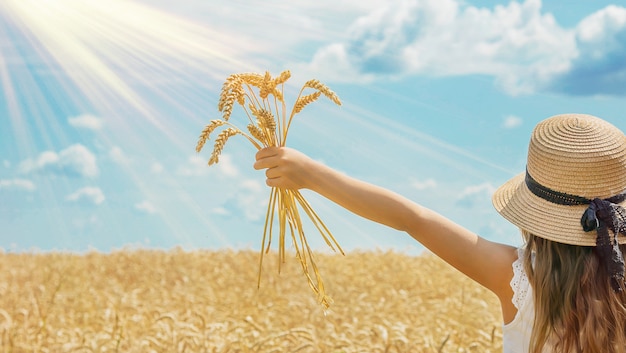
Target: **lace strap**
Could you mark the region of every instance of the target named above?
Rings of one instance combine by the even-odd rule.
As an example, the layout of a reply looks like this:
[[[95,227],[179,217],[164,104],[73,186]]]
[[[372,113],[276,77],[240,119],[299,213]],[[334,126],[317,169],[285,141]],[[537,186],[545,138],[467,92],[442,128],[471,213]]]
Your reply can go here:
[[[514,261],[512,265],[513,269],[513,277],[511,280],[510,285],[514,292],[512,302],[517,309],[519,310],[524,302],[529,291],[529,287],[530,285],[526,274],[524,268],[523,260],[524,256],[524,249],[518,248],[518,258]]]

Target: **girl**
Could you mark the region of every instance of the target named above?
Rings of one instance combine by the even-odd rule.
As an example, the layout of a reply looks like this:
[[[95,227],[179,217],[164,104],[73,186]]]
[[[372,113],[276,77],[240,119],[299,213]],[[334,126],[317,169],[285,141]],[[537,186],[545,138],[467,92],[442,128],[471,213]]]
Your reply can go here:
[[[624,254],[626,250],[626,199],[626,136],[611,124],[590,115],[569,114],[552,117],[539,123],[534,129],[529,146],[526,171],[503,185],[493,195],[494,206],[501,215],[521,229],[526,245],[520,249],[486,240],[432,211],[388,190],[349,177],[313,160],[294,149],[272,147],[258,151],[254,169],[266,169],[267,185],[287,189],[310,189],[358,215],[407,233],[444,260],[497,295],[500,301],[503,317],[503,343],[505,352],[586,352],[626,352],[626,290],[624,280]]]

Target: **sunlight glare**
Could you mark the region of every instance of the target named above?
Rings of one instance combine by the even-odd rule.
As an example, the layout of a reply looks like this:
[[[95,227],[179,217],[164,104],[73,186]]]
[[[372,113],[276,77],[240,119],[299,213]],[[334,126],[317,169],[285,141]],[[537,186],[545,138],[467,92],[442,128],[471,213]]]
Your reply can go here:
[[[78,108],[93,109],[106,118],[106,125],[116,132],[109,136],[105,134],[98,137],[111,147],[118,144],[114,139],[133,142],[137,155],[151,155],[146,133],[154,134],[150,139],[162,139],[161,135],[181,153],[193,152],[194,143],[181,133],[186,124],[195,123],[200,127],[207,118],[197,113],[206,109],[206,102],[190,100],[188,92],[181,91],[180,87],[199,87],[216,94],[225,75],[235,70],[255,70],[239,60],[243,53],[254,49],[256,45],[242,39],[226,38],[217,31],[136,2],[123,0],[96,1],[84,0],[3,0],[0,4],[0,17],[7,29],[0,34],[3,45],[0,55],[0,83],[21,159],[38,155],[42,148],[54,150],[58,145],[71,143],[62,131],[62,120],[69,117],[56,114],[62,105],[73,105]],[[189,211],[202,221],[210,233],[224,244],[228,242],[221,231],[207,220],[206,212],[188,194],[180,196]],[[159,190],[153,190],[132,165],[121,165],[147,199],[158,199]],[[185,242],[184,225],[165,212],[158,213],[176,237]],[[187,112],[190,118],[181,122],[171,116],[171,112]],[[29,44],[31,48],[17,48],[16,39]],[[10,67],[20,67],[24,70],[10,72]],[[46,72],[33,72],[33,65]],[[51,205],[61,202],[47,198]],[[155,101],[169,108],[165,111]],[[172,177],[167,182],[179,183]],[[31,50],[26,58],[26,49]]]

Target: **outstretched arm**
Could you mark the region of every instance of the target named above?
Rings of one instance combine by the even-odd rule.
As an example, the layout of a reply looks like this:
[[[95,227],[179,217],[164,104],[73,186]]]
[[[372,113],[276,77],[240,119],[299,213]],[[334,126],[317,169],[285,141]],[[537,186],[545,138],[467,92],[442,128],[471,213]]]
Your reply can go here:
[[[266,169],[267,186],[289,189],[297,189],[306,188],[316,192],[352,212],[375,222],[406,232],[435,254],[471,278],[492,291],[504,302],[513,296],[509,283],[512,276],[511,265],[517,255],[513,247],[488,241],[482,238],[435,212],[417,204],[391,191],[350,177],[311,159],[298,151],[288,148],[270,147],[257,152],[255,169]]]

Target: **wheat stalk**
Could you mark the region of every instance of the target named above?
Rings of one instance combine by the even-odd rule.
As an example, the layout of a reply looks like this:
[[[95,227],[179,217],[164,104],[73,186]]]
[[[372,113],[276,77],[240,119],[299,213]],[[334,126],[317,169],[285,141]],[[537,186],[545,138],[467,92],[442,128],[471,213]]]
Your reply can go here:
[[[323,95],[336,104],[342,105],[336,94],[318,80],[309,80],[302,87],[289,113],[284,98],[284,85],[291,76],[290,71],[286,70],[273,79],[268,71],[263,74],[251,73],[241,73],[228,76],[222,87],[218,103],[218,111],[222,113],[222,119],[213,120],[202,130],[195,151],[200,152],[212,132],[220,127],[224,127],[217,137],[209,161],[209,165],[217,163],[224,147],[229,138],[238,134],[244,135],[257,149],[272,146],[284,146],[293,117]],[[278,272],[286,259],[286,239],[290,238],[309,285],[322,305],[327,309],[333,300],[326,294],[321,276],[313,254],[304,233],[301,210],[311,221],[321,235],[327,245],[333,250],[344,254],[339,244],[325,225],[299,191],[272,188],[268,202],[259,260],[259,270],[256,285],[260,286],[262,264],[264,254],[269,251],[272,241],[275,220],[278,224]],[[249,134],[245,133],[229,121],[236,103],[240,105],[249,121],[246,127]],[[312,89],[316,92],[304,95],[305,89]]]

